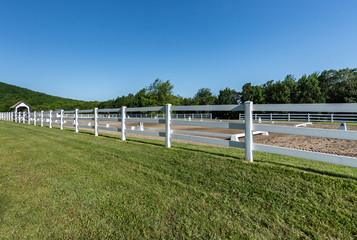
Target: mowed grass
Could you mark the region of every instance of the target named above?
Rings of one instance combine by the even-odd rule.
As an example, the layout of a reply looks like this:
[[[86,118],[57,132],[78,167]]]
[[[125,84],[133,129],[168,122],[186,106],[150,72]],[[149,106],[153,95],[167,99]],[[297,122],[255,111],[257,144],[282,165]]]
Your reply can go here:
[[[357,239],[357,169],[312,161],[255,152],[256,163],[243,162],[244,150],[177,143],[170,149],[166,149],[162,141],[129,138],[127,142],[121,142],[119,137],[108,135],[96,137],[88,133],[75,133],[71,130],[52,129],[1,121],[0,126],[0,233],[1,239],[106,239],[149,239],[239,239],[282,239],[310,238],[319,239]]]

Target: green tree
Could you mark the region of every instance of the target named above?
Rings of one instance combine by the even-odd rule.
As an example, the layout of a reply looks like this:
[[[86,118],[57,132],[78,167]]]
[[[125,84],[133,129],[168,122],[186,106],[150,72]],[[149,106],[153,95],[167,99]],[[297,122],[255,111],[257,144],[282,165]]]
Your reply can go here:
[[[194,100],[200,105],[210,105],[215,103],[216,99],[216,98],[213,94],[209,88],[202,88],[198,90],[194,97]]]
[[[220,90],[219,93],[218,98],[217,96],[216,104],[238,104],[238,102],[240,98],[240,93],[233,89],[231,89],[227,87],[223,90]]]
[[[241,96],[240,98],[242,103],[246,102],[247,101],[251,101],[256,104],[261,104],[265,103],[264,93],[264,89],[260,86],[252,86],[251,83],[247,83],[243,85],[242,90]]]
[[[226,105],[233,104],[238,104],[240,96],[240,93],[233,89],[227,88],[223,89],[225,90],[220,90],[216,102],[216,104],[228,104]],[[218,112],[214,113],[214,116],[223,119],[227,119],[238,118],[238,112],[230,111],[232,112]]]
[[[285,81],[278,81],[274,83],[274,81],[269,81],[265,84],[263,85],[265,102],[268,103],[285,104],[294,102],[296,98],[296,94],[297,84],[293,76],[291,75],[287,75],[284,80]]]
[[[314,73],[309,75],[310,76],[304,75],[298,80],[297,87],[298,97],[297,99],[298,103],[324,103],[326,100],[321,91],[319,84],[318,77],[318,73]]]

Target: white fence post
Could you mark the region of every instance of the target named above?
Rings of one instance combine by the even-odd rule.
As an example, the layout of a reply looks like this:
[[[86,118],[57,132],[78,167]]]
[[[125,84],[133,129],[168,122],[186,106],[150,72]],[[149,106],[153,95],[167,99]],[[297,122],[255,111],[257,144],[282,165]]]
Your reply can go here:
[[[166,147],[169,148],[171,147],[171,104],[166,104],[165,113],[166,113],[166,117],[165,132],[165,139]]]
[[[37,123],[36,120],[36,111],[34,111],[34,123],[35,127]]]
[[[22,122],[21,121],[21,112],[18,112],[18,123]]]
[[[74,118],[75,132],[78,133],[79,132],[78,127],[78,118],[79,116],[78,111],[80,110],[76,109],[75,110],[75,120]]]
[[[43,119],[44,115],[44,111],[41,111],[41,127],[43,127],[43,123],[44,117]]]
[[[63,120],[64,116],[64,112],[63,108],[60,112],[60,129],[63,130],[64,118]]]
[[[288,113],[288,120],[290,123],[290,113]]]
[[[334,117],[332,112],[331,117],[331,122],[334,122]]]
[[[23,124],[25,124],[26,120],[26,112],[23,112]]]
[[[310,113],[308,113],[308,122],[310,122]]]
[[[252,132],[253,124],[252,114],[253,108],[253,103],[254,102],[248,101],[244,103],[245,107],[245,159],[246,161],[253,162],[253,136]]]
[[[126,140],[126,108],[127,107],[123,106],[121,108],[121,123],[122,121],[121,128],[121,140],[124,141]]]
[[[98,108],[94,108],[94,132],[95,136],[98,136]]]
[[[28,111],[28,124],[31,124],[31,113],[32,112]]]
[[[50,110],[49,117],[49,128],[52,128],[52,116],[53,112],[54,111]]]
[[[273,115],[274,114],[270,113],[270,121],[273,121]]]

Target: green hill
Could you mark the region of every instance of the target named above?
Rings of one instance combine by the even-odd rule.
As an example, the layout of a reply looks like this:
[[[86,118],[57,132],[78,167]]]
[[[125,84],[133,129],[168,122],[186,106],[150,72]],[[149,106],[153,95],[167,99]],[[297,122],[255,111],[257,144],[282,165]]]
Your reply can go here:
[[[10,110],[10,107],[19,101],[24,101],[30,105],[33,110],[37,111],[41,110],[60,109],[71,110],[76,108],[81,109],[88,109],[96,107],[100,102],[88,101],[84,101],[76,100],[54,96],[34,91],[9,84],[4,83],[0,81],[0,110],[1,112]]]

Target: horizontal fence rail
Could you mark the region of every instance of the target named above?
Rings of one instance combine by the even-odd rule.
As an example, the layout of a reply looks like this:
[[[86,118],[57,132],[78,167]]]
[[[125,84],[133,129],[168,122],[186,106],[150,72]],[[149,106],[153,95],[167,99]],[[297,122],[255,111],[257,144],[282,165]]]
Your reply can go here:
[[[357,158],[274,146],[254,143],[253,134],[268,132],[305,136],[351,140],[357,141],[357,131],[347,131],[313,128],[302,128],[287,126],[266,125],[262,121],[313,122],[321,122],[325,121],[332,122],[357,122],[357,104],[261,104],[255,105],[251,102],[247,102],[241,105],[224,105],[172,106],[168,103],[164,106],[135,108],[129,108],[125,107],[110,109],[65,110],[29,112],[0,112],[0,120],[31,124],[51,128],[55,126],[60,128],[73,127],[77,133],[81,129],[89,129],[94,131],[94,135],[98,136],[100,132],[116,132],[121,134],[121,140],[125,142],[127,133],[158,137],[164,137],[166,147],[171,147],[171,141],[174,139],[245,149],[245,160],[253,162],[253,152],[258,151],[302,158],[348,166],[357,167]],[[232,111],[239,112],[239,122],[232,122],[212,120],[212,113],[186,113],[190,112],[206,112],[209,111],[213,112]],[[224,129],[244,132],[239,134],[224,133]],[[172,129],[172,125],[177,126],[185,126],[184,130]],[[237,141],[234,135],[246,138],[244,142]],[[200,129],[215,129],[215,132],[205,131],[200,131]],[[259,112],[275,112],[273,113],[257,113]],[[155,124],[165,127],[158,128]],[[260,124],[254,124],[257,120]],[[154,127],[149,126],[154,123]]]
[[[357,114],[345,113],[284,113],[280,114],[276,113],[253,113],[253,117],[254,121],[265,121],[298,122],[357,122]],[[244,120],[244,114],[240,112],[239,116],[239,120]]]

